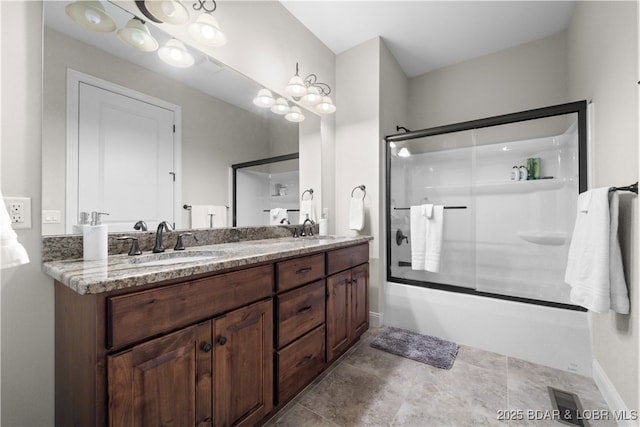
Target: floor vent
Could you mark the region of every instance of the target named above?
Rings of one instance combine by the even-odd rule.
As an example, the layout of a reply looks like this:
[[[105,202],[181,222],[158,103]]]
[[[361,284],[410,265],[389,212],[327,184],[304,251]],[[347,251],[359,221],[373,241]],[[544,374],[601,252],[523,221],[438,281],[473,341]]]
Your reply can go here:
[[[552,387],[548,387],[548,390],[553,407],[557,412],[557,421],[564,424],[575,426],[589,427],[589,425],[583,417],[584,412],[578,396],[576,394],[556,389]]]

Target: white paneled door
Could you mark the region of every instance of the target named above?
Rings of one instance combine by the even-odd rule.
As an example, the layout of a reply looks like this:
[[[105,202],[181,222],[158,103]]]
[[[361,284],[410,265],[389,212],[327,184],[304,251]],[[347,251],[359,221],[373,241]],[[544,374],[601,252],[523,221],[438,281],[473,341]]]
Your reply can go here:
[[[176,186],[175,111],[150,102],[84,82],[78,82],[77,167],[78,174],[76,218],[80,211],[97,211],[110,213],[103,222],[109,224],[109,231],[130,231],[137,220],[144,220],[151,227],[164,220],[175,223]]]

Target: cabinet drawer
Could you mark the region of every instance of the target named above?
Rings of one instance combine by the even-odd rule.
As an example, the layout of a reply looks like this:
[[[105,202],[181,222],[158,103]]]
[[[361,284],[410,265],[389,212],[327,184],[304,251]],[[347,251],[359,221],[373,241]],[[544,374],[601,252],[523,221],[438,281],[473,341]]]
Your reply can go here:
[[[155,289],[107,298],[107,348],[116,348],[199,321],[262,299],[273,294],[273,265],[262,266]]]
[[[318,374],[325,367],[325,327],[322,325],[288,346],[277,353],[278,393],[279,403],[285,401],[297,392]]]
[[[345,270],[358,265],[368,262],[369,258],[369,247],[368,243],[335,250],[327,252],[327,276],[337,272]]]
[[[278,338],[277,347],[281,348],[293,341],[298,337],[317,326],[325,322],[325,281],[321,280],[295,290],[284,293],[278,297]]]
[[[292,289],[303,284],[311,282],[320,279],[324,276],[324,254],[319,254],[301,257],[286,261],[280,262],[276,264],[278,281],[278,292],[282,291]]]

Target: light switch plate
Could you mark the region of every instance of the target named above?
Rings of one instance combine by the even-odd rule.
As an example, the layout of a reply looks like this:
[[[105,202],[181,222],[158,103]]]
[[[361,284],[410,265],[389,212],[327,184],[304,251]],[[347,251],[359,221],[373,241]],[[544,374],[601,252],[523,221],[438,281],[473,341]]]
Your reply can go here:
[[[11,221],[12,229],[31,229],[31,199],[26,197],[4,197],[4,202]]]
[[[45,224],[60,224],[61,222],[61,211],[59,210],[43,210],[42,213],[42,223]]]

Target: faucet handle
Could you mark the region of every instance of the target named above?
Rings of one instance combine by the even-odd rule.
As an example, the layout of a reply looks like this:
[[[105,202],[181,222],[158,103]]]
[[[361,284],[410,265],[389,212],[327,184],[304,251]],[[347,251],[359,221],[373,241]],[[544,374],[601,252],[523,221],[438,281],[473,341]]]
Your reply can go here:
[[[129,256],[139,255],[143,254],[139,247],[138,240],[138,238],[133,236],[125,236],[117,238],[117,240],[132,240],[132,244],[130,249],[128,253]]]
[[[133,227],[136,230],[142,231],[146,231],[148,230],[146,222],[142,220],[138,220]]]
[[[190,232],[183,232],[185,233],[180,233],[177,238],[176,244],[174,248],[174,250],[185,250],[185,247],[183,241],[183,236],[193,236],[193,237],[196,242],[198,241],[197,237],[192,235],[194,234]]]

